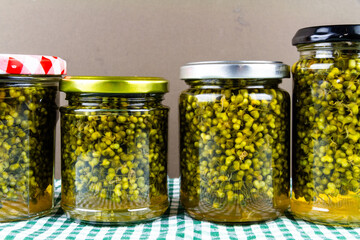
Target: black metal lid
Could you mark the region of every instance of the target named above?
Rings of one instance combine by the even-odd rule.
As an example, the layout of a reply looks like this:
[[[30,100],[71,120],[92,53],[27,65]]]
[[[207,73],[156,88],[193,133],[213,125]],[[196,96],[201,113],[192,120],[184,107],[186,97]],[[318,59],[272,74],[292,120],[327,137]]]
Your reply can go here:
[[[298,30],[292,40],[292,45],[305,44],[324,42],[328,42],[351,41],[360,41],[360,25],[327,25],[323,26],[318,26],[303,28]]]

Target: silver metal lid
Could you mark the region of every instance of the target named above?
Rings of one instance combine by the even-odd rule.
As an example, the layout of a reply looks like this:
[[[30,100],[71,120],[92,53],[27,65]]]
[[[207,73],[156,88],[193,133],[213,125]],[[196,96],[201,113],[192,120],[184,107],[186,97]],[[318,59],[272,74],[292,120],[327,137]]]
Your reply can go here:
[[[289,66],[279,61],[208,61],[206,62],[195,62],[189,63],[184,66],[180,67],[180,79],[186,80],[187,79],[255,79],[259,78],[264,79],[290,78],[290,70]]]

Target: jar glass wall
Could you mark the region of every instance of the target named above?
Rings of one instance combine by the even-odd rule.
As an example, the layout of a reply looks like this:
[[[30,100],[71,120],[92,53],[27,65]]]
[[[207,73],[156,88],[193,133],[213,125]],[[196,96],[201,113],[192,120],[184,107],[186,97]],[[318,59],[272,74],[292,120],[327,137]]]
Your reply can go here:
[[[54,143],[55,129],[57,120],[58,84],[61,77],[27,76],[18,76],[12,75],[4,76],[0,76],[0,163],[0,192],[1,196],[0,221],[9,221],[26,219],[44,215],[50,212],[53,206]]]
[[[330,42],[310,43],[297,45],[300,55],[299,61],[293,65],[294,91],[293,97],[294,101],[293,163],[293,189],[291,201],[292,212],[298,217],[315,222],[345,226],[360,225],[360,133],[359,103],[360,85],[359,77],[360,71],[360,42]]]
[[[158,217],[164,213],[168,207],[167,178],[167,140],[168,108],[161,103],[165,91],[152,93],[123,93],[124,79],[105,77],[99,80],[92,79],[103,84],[110,84],[109,79],[114,81],[113,93],[95,92],[70,92],[67,88],[66,82],[62,82],[61,89],[67,92],[66,98],[69,102],[68,106],[61,108],[62,164],[62,207],[70,218],[89,222],[117,224],[132,223],[152,219]],[[76,84],[80,84],[84,79],[72,78],[66,79]],[[131,82],[136,85],[136,80],[142,79],[131,79],[125,83]],[[167,81],[163,80],[161,84],[166,85]]]
[[[191,88],[183,92],[180,97],[180,140],[181,202],[188,213],[196,219],[220,222],[232,222],[236,223],[260,221],[277,218],[289,207],[289,119],[290,101],[289,94],[277,87],[283,77],[288,76],[288,71],[281,63],[269,62],[205,62],[186,65],[182,70],[182,77]],[[257,78],[259,72],[255,70],[259,67],[266,70],[267,64],[274,64],[274,68],[281,67],[281,76],[270,74],[270,78]],[[199,67],[205,69],[206,76],[199,76]],[[237,69],[233,73],[223,72],[224,69]],[[253,68],[250,73],[238,69]],[[242,78],[246,73],[248,78]],[[215,77],[209,78],[209,74]],[[208,71],[207,67],[213,70]]]

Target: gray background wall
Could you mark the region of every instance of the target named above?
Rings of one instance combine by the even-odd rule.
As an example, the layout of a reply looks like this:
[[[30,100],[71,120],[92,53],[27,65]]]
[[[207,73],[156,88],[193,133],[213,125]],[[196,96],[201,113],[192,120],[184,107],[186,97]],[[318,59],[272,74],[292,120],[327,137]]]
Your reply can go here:
[[[59,56],[68,61],[68,75],[122,75],[159,76],[170,80],[170,92],[166,95],[165,104],[171,107],[169,126],[169,176],[174,177],[179,175],[178,132],[178,96],[186,87],[185,83],[178,79],[179,67],[188,62],[214,60],[279,60],[291,65],[297,60],[298,54],[295,47],[291,46],[291,38],[299,28],[317,25],[353,23],[360,23],[360,1],[356,0],[223,0],[106,0],[102,1],[90,0],[0,0],[0,53],[38,54]],[[60,163],[59,140],[57,143],[56,176],[59,177]],[[290,79],[286,79],[281,86],[291,92],[292,84]],[[62,94],[60,103],[64,104],[64,95]]]

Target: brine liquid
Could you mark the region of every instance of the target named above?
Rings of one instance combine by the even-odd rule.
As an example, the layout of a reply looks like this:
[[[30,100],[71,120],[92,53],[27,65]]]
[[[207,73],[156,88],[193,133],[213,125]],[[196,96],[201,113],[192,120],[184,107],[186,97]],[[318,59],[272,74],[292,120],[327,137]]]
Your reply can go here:
[[[339,195],[335,197],[332,197],[325,194],[320,194],[316,197],[316,201],[308,202],[302,197],[296,199],[293,197],[290,202],[291,206],[291,210],[293,214],[303,219],[310,221],[324,224],[344,226],[360,226],[360,199],[359,195],[351,191],[348,195]]]

